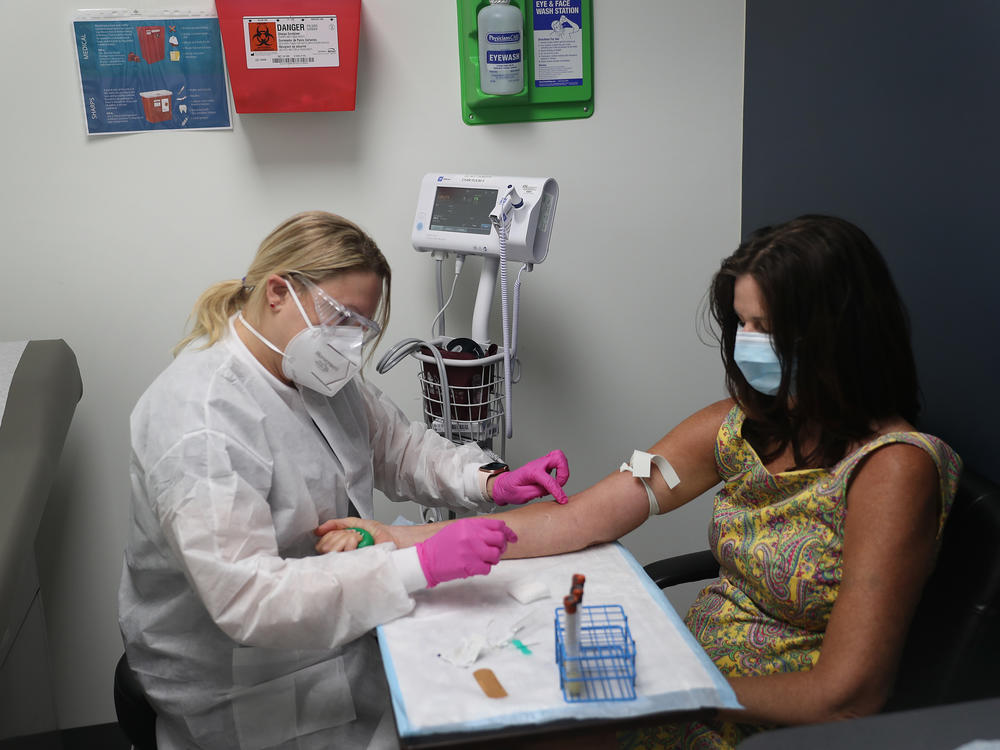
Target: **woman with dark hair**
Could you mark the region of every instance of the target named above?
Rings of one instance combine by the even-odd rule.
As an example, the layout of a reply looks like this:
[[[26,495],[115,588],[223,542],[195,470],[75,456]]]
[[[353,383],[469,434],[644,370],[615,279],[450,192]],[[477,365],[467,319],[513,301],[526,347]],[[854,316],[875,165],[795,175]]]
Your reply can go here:
[[[519,539],[507,548],[507,558],[560,553],[619,538],[653,515],[675,509],[722,483],[715,497],[708,541],[720,565],[720,577],[701,591],[685,617],[686,624],[732,686],[744,710],[721,712],[718,721],[659,727],[618,737],[626,748],[731,748],[750,733],[770,726],[818,722],[878,712],[888,698],[910,620],[933,565],[940,534],[954,496],[961,465],[959,457],[938,438],[916,431],[918,388],[905,310],[884,260],[864,232],[843,219],[805,216],[756,232],[722,263],[711,284],[709,308],[718,330],[729,398],[704,408],[682,422],[650,449],[659,471],[644,479],[617,471],[560,506],[540,502],[502,515]],[[373,534],[405,546],[426,537],[435,527],[371,527]],[[343,521],[321,526],[322,531],[337,529]]]

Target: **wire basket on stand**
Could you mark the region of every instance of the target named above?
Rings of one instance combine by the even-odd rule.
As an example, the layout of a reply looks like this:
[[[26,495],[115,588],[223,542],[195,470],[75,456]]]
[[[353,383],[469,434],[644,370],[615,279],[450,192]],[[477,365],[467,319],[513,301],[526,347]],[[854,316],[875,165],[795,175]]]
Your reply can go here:
[[[501,439],[500,455],[504,452],[505,433],[503,429],[505,384],[502,349],[481,357],[462,352],[447,351],[437,346],[441,359],[430,353],[426,346],[409,353],[422,364],[417,374],[421,390],[424,419],[427,426],[456,444],[475,442],[485,449],[493,451],[493,439],[499,435]]]

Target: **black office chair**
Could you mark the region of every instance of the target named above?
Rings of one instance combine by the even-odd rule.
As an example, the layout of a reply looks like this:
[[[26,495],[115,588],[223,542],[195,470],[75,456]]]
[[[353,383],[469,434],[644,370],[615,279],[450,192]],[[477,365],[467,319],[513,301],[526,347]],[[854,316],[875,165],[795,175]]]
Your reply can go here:
[[[155,729],[156,715],[154,710],[150,705],[141,686],[129,665],[124,653],[117,663],[114,676],[114,701],[119,725],[132,745],[133,750],[157,750]]]
[[[946,524],[937,565],[926,585],[907,638],[894,691],[885,710],[896,710],[1000,696],[1000,646],[1000,530],[1000,485],[966,469],[961,478],[953,509]]]
[[[926,585],[908,634],[893,693],[884,710],[892,711],[992,697],[1000,695],[1000,599],[1000,486],[966,468],[962,475],[952,510],[946,523],[937,564]],[[702,551],[656,561],[645,566],[646,572],[661,589],[681,583],[718,578],[719,567],[711,552]]]

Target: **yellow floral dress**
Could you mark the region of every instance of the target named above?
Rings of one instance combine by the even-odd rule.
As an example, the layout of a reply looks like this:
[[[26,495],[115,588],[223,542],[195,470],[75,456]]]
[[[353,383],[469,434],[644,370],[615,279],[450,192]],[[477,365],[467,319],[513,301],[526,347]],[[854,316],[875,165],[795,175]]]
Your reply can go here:
[[[961,468],[960,458],[940,439],[920,432],[891,432],[867,443],[829,469],[810,469],[771,474],[741,434],[744,412],[737,405],[729,413],[721,426],[716,445],[717,468],[724,483],[715,500],[708,540],[721,569],[721,577],[701,591],[684,619],[686,624],[723,674],[729,677],[809,670],[818,660],[826,625],[835,602],[841,579],[847,489],[853,472],[865,457],[887,444],[904,443],[924,448],[938,466],[942,502],[938,533],[939,537],[954,497]],[[767,727],[722,722],[669,725],[619,735],[619,745],[628,750],[651,750],[655,748],[713,749],[734,747],[742,738]]]

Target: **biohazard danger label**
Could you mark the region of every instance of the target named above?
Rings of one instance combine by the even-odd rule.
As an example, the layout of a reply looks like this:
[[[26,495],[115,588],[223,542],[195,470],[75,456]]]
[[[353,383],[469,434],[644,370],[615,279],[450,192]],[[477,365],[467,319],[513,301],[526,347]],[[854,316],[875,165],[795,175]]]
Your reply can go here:
[[[263,18],[243,17],[248,69],[319,67],[339,67],[339,42],[336,16],[289,16]]]

